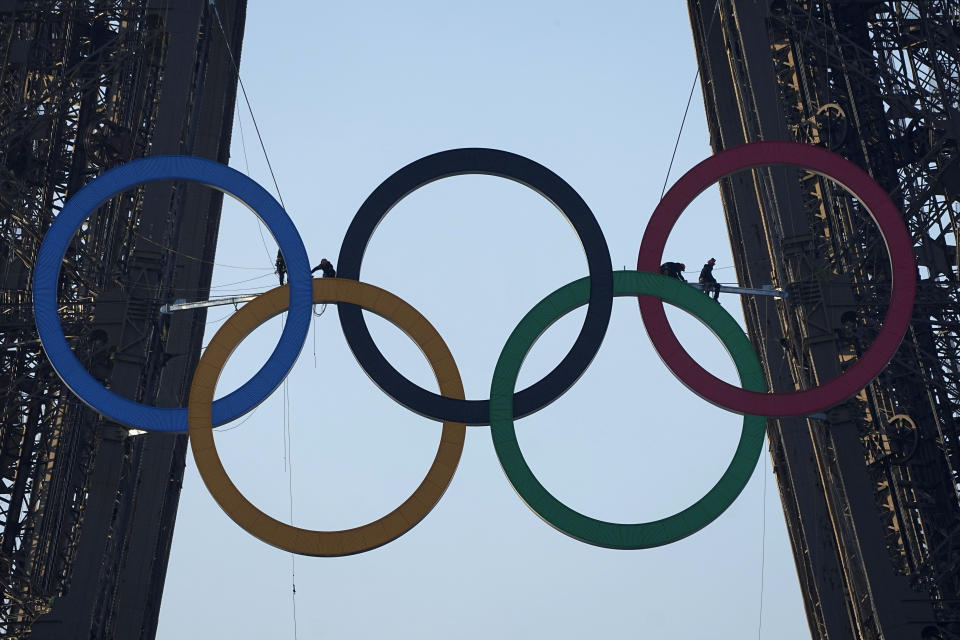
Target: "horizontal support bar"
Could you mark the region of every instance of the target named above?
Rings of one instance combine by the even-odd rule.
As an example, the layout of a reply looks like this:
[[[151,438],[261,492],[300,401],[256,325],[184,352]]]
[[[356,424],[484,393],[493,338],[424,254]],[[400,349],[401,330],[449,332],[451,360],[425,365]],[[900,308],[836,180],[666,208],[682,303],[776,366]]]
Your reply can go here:
[[[721,285],[719,289],[721,293],[731,293],[743,295],[749,295],[768,296],[778,298],[788,298],[788,293],[784,290],[775,289],[771,284],[761,288],[749,288]],[[687,283],[695,288],[703,290],[703,285],[699,283]]]
[[[180,299],[160,307],[160,313],[167,314],[178,311],[226,305],[234,305],[252,301],[258,294],[248,294],[201,301],[188,302],[184,299]],[[746,288],[720,285],[720,293],[732,293],[742,295],[749,295],[768,296],[778,298],[785,298],[789,296],[786,291],[776,289],[769,285],[762,288]],[[704,285],[698,283],[687,283],[696,288],[702,290]]]
[[[168,314],[177,311],[226,305],[234,305],[251,301],[256,298],[258,294],[248,294],[214,299],[203,301],[188,302],[184,299],[180,299],[176,300],[172,303],[162,305],[159,311],[163,314]]]

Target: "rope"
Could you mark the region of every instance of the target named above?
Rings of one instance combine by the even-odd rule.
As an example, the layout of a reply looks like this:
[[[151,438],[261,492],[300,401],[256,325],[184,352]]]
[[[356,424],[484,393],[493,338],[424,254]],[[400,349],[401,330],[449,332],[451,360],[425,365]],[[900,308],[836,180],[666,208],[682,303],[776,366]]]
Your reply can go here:
[[[220,284],[220,285],[211,286],[210,289],[211,291],[216,290],[221,290],[225,288],[233,285],[256,281],[261,279],[270,277],[274,274],[271,273],[266,274],[243,280]]]
[[[249,414],[236,424],[232,425],[228,427],[218,428],[216,430],[217,433],[221,433],[233,430],[237,428],[245,423],[250,420],[259,408],[259,406],[249,413]],[[222,320],[229,316],[220,319]]]
[[[765,553],[767,492],[768,476],[766,469],[766,456],[762,456],[761,465],[761,472],[763,476],[762,491],[762,521],[760,577],[759,609],[758,618],[758,640],[762,639],[762,632],[765,578]],[[767,326],[769,321],[769,313],[772,300],[759,301],[762,311],[762,318],[763,326]],[[771,389],[773,387],[774,375],[767,364],[765,374],[770,382]],[[764,440],[767,444],[767,450],[770,451],[769,434]],[[781,375],[786,359],[781,358]]]
[[[713,271],[717,271],[731,269],[736,268],[734,267],[736,266],[733,265],[726,267],[715,267]],[[699,271],[695,270],[687,270],[689,271],[684,271],[681,273],[688,274],[699,274]]]
[[[208,0],[213,10],[227,51],[236,73],[239,85],[272,179],[281,206],[286,210],[285,203],[268,153],[239,70],[239,66],[234,55],[224,28],[215,0]],[[293,524],[293,500],[291,432],[289,422],[289,380],[285,378],[283,383],[284,399],[283,419],[284,447],[284,467],[288,475],[288,485],[290,512],[290,523]],[[294,640],[297,639],[296,589],[295,582],[295,554],[291,553],[291,586],[292,612]],[[241,135],[246,161],[246,152],[241,129]],[[261,231],[261,238],[266,250],[266,244]],[[269,260],[269,250],[267,252]]]
[[[316,319],[322,316],[326,310],[328,304],[324,303],[321,308],[320,313],[316,313],[316,305],[314,305],[313,313],[314,319],[312,322],[313,330],[313,354],[314,368],[317,369],[317,323]]]
[[[193,295],[203,295],[208,299],[215,299],[219,296],[211,296],[210,292],[215,291],[220,294],[239,293],[261,293],[269,289],[251,292],[249,287],[234,289],[225,288],[234,285],[254,281],[273,276],[273,274],[266,274],[257,277],[210,287],[209,290],[201,288],[171,288],[167,291],[172,294]],[[155,296],[161,295],[160,287],[147,285],[129,284],[123,290],[127,292],[142,292]],[[80,300],[57,302],[62,307],[66,307],[84,304],[93,304],[95,300],[91,297]],[[0,307],[7,308],[32,308],[32,302],[18,303],[20,302],[8,303],[0,302]],[[128,304],[129,300],[100,300],[95,303],[99,305],[110,304]],[[0,287],[0,292],[9,292],[25,294],[31,293],[25,290],[4,288]],[[218,297],[228,297],[222,295]]]
[[[759,607],[758,640],[762,638],[763,609],[764,601],[765,550],[766,522],[766,506],[767,484],[766,457],[762,455],[761,472],[763,477],[762,502],[762,521],[761,554],[760,584]]]
[[[286,376],[283,383],[283,408],[282,419],[283,441],[283,457],[284,473],[289,474],[288,457],[288,453],[289,449],[288,444],[288,401],[287,392],[288,384]],[[282,314],[281,327],[284,325],[286,314]]]
[[[290,415],[289,382],[285,377],[283,384],[283,450],[284,470],[288,477],[288,488],[290,521],[291,527],[294,523],[293,508],[293,485],[292,478],[293,474],[292,461],[292,431],[290,427]],[[292,615],[294,631],[294,640],[297,639],[296,589],[295,582],[295,554],[291,552],[291,587]],[[282,314],[281,325],[285,320],[287,314]]]
[[[292,458],[292,430],[290,426],[289,395],[289,388],[286,378],[284,384],[284,414],[286,441],[286,448],[285,455],[289,465],[288,482],[289,505],[290,515],[290,524],[293,525],[294,519],[293,504],[294,506],[292,475],[293,477]],[[292,591],[291,595],[294,632],[294,639],[296,640],[297,636],[296,589],[295,580],[295,562],[296,554],[290,553],[291,565],[291,585]]]
[[[170,253],[176,254],[188,259],[201,263],[225,268],[263,271],[264,267],[249,267],[219,263],[202,259],[183,252],[168,246],[156,242],[138,232],[134,232],[136,237]]]
[[[210,5],[213,9],[221,33],[230,58],[237,75],[238,82],[252,121],[262,150],[281,205],[286,210],[285,204],[268,154],[247,93],[241,76],[239,68],[223,26],[220,15],[214,0],[210,0]]]
[[[237,114],[237,119],[240,135],[245,167],[245,174],[249,177],[250,174],[248,158],[245,142],[245,137],[243,132],[242,119],[239,112]],[[266,244],[262,229],[263,225],[262,221],[257,216],[257,226],[263,247],[267,256],[268,262],[272,262],[273,258]]]
[[[677,152],[682,133],[689,110],[694,92],[699,80],[700,72],[700,65],[698,60],[696,72],[690,90],[673,150],[666,174],[661,193],[660,199],[663,199]],[[720,0],[716,0],[709,25],[706,33],[705,40],[709,41]]]

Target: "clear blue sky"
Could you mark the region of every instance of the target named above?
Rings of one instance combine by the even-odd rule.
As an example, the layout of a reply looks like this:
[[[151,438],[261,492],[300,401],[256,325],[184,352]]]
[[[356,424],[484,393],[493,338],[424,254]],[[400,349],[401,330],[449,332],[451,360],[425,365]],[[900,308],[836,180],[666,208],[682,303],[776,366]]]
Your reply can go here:
[[[685,2],[529,2],[283,3],[249,2],[241,71],[288,209],[314,263],[337,256],[344,231],[363,200],[386,177],[419,156],[466,145],[499,148],[528,156],[557,172],[584,196],[604,229],[615,267],[634,267],[643,227],[657,202],[696,66]],[[458,472],[444,498],[419,526],[388,546],[355,557],[295,559],[298,638],[584,638],[757,638],[762,613],[762,637],[791,640],[809,637],[776,486],[766,454],[740,499],[712,525],[679,543],[653,550],[613,551],[579,543],[543,523],[515,494],[500,468],[486,427],[471,427]],[[618,299],[604,345],[585,376],[554,405],[517,423],[519,442],[534,472],[555,495],[588,515],[628,523],[664,517],[690,504],[714,484],[736,448],[741,419],[692,396],[660,363],[645,334],[634,300]],[[588,272],[576,235],[551,205],[519,184],[472,175],[434,183],[405,199],[381,224],[369,245],[361,277],[410,301],[439,329],[457,359],[468,397],[485,398],[499,350],[519,319],[543,296]],[[357,526],[390,512],[419,484],[436,451],[440,425],[416,416],[382,394],[354,362],[332,307],[315,322],[285,396],[281,388],[244,423],[216,435],[226,469],[255,505],[276,517],[289,520],[291,492],[296,525],[329,530]],[[158,638],[294,638],[290,555],[261,543],[231,522],[207,493],[189,456],[160,617]],[[228,202],[222,220],[213,293],[260,291],[272,286],[275,245],[245,208]],[[713,188],[694,201],[671,238],[666,256],[695,269],[715,256],[721,282],[735,281],[719,197]],[[582,311],[556,324],[542,337],[521,371],[521,385],[539,378],[566,353],[582,321]],[[369,318],[376,340],[393,364],[424,387],[437,388],[422,356],[402,333],[376,318]],[[248,337],[227,366],[218,395],[233,388],[261,365],[281,330],[278,318]],[[675,328],[692,353],[727,380],[736,380],[731,361],[708,331],[679,311],[671,313]],[[239,99],[231,164],[274,189],[248,114]],[[700,92],[697,88],[670,182],[710,153]],[[233,308],[211,310],[208,339]],[[740,317],[738,299],[723,296],[725,307]],[[285,412],[292,444],[285,457]]]

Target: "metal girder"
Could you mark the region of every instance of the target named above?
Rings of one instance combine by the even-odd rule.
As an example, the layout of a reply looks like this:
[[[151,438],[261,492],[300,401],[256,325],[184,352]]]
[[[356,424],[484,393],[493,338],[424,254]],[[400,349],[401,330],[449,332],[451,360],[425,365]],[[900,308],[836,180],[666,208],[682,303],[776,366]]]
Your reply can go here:
[[[713,148],[762,139],[791,139],[829,147],[865,168],[898,201],[917,250],[920,286],[911,329],[889,367],[855,399],[828,412],[825,420],[780,420],[769,423],[772,453],[812,633],[816,638],[952,638],[960,634],[960,502],[957,477],[960,374],[960,302],[957,219],[960,214],[960,1],[720,0],[719,15],[712,19],[713,0],[689,0]],[[883,240],[861,206],[839,186],[813,173],[775,168],[736,175],[720,183],[740,283],[772,281],[792,294],[776,305],[751,299],[743,303],[751,337],[768,364],[768,380],[777,391],[808,387],[837,374],[868,345],[884,317],[890,269]]]
[[[83,0],[67,3],[19,0],[0,4],[0,398],[0,582],[0,634],[9,637],[103,637],[153,637],[183,470],[185,436],[150,436],[128,439],[124,428],[106,424],[70,394],[50,368],[37,339],[30,306],[33,259],[47,227],[70,195],[107,168],[134,158],[157,153],[183,153],[227,161],[236,83],[235,71],[208,4],[186,0]],[[204,317],[158,323],[155,300],[183,293],[206,295],[209,285],[222,197],[199,186],[156,183],[115,196],[91,215],[66,252],[61,275],[61,319],[69,343],[94,376],[129,398],[167,406],[184,403],[184,374],[198,358]],[[217,0],[233,48],[239,54],[245,16],[245,0]],[[179,215],[188,206],[192,216]]]

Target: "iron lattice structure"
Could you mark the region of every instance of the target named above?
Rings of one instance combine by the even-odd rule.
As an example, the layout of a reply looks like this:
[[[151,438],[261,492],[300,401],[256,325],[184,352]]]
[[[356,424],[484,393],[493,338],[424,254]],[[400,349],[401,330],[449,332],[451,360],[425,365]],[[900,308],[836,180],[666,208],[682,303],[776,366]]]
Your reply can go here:
[[[186,436],[130,435],[126,427],[106,422],[89,410],[63,386],[42,353],[31,313],[32,264],[46,229],[71,195],[109,167],[146,155],[175,152],[227,161],[237,76],[226,43],[239,55],[245,15],[245,0],[216,0],[225,29],[221,33],[212,4],[190,0],[0,0],[0,417],[0,632],[4,637],[153,638],[185,460]],[[93,375],[124,396],[162,406],[184,406],[187,375],[199,357],[205,314],[161,321],[158,306],[182,293],[203,296],[208,292],[222,195],[197,185],[154,183],[119,195],[104,203],[77,233],[64,259],[60,284],[61,320],[71,346]]]
[[[842,0],[688,0],[713,148],[718,150],[756,139],[786,139],[826,146],[868,170],[901,208],[917,252],[919,289],[912,324],[897,355],[878,379],[851,401],[824,414],[769,422],[771,450],[812,635],[818,639],[960,638],[960,503],[957,472],[960,467],[960,288],[960,228],[960,0],[893,1]],[[748,287],[772,282],[791,291],[787,301],[745,300],[744,309],[750,336],[766,364],[769,384],[777,391],[807,388],[834,376],[869,345],[886,311],[891,270],[882,238],[862,206],[835,182],[812,173],[779,167],[740,173],[722,180],[720,185],[739,281]]]

